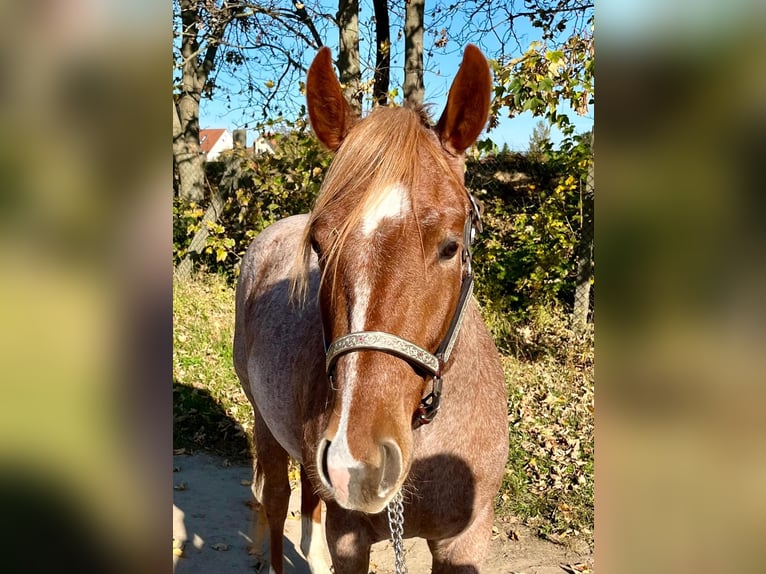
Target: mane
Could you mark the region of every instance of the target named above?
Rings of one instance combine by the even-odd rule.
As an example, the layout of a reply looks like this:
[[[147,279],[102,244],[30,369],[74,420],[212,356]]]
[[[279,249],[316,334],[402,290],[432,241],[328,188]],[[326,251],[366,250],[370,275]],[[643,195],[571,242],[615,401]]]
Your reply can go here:
[[[389,108],[381,107],[374,110],[363,120],[355,124],[346,136],[328,170],[305,229],[296,260],[291,295],[304,302],[308,284],[308,271],[311,254],[311,236],[316,221],[328,210],[338,210],[347,215],[333,231],[335,238],[328,250],[322,254],[324,259],[323,282],[330,269],[335,272],[338,255],[342,252],[353,230],[360,224],[364,213],[382,200],[387,186],[402,184],[416,212],[412,191],[417,180],[421,154],[426,153],[435,158],[442,166],[447,174],[452,174],[440,153],[438,141],[432,135],[430,120],[425,108]]]

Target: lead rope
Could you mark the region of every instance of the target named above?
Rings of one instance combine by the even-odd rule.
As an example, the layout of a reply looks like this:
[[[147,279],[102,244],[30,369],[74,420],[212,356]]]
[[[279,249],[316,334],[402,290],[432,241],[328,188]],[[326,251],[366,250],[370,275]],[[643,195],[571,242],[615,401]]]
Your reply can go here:
[[[408,572],[404,558],[403,542],[402,541],[404,516],[403,518],[403,498],[400,490],[387,506],[387,513],[391,537],[391,541],[394,551],[396,574],[408,574]]]

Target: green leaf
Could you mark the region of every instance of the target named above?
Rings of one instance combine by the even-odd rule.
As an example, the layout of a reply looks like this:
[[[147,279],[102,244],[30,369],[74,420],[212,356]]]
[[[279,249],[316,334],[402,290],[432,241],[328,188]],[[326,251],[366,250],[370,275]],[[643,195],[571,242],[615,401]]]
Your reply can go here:
[[[541,92],[548,92],[552,91],[554,87],[554,83],[552,79],[546,77],[539,81],[537,85],[537,90]]]
[[[557,63],[564,58],[564,53],[558,49],[554,51],[548,51],[546,54],[546,59],[553,63]]]
[[[522,111],[531,111],[535,112],[538,107],[543,103],[541,99],[534,97],[527,100],[524,104]]]

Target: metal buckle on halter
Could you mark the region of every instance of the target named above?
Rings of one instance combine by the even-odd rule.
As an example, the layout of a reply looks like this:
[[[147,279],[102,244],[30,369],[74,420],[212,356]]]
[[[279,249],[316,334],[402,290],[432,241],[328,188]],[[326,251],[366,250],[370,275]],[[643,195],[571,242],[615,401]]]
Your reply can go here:
[[[438,373],[432,378],[432,392],[421,400],[413,418],[412,427],[416,429],[421,426],[431,423],[440,409],[440,402],[442,391],[442,382],[443,356],[438,355],[439,365]]]
[[[440,376],[433,378],[433,388],[432,392],[422,399],[415,413],[413,421],[413,430],[419,427],[431,423],[440,409],[440,403],[442,384],[442,380]]]

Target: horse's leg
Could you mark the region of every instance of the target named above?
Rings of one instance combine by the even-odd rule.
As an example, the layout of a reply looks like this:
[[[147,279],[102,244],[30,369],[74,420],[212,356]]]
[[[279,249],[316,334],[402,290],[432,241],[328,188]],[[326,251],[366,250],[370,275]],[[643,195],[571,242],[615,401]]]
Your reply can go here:
[[[494,514],[491,503],[475,519],[468,528],[456,537],[444,540],[427,540],[433,557],[432,574],[477,574],[485,557],[490,539]]]
[[[330,574],[330,567],[325,557],[325,542],[321,522],[321,500],[315,492],[311,483],[307,478],[305,469],[302,465],[300,471],[301,485],[301,523],[302,529],[300,547],[309,565],[312,574]]]
[[[256,560],[256,570],[260,571],[262,566],[268,561],[269,533],[269,524],[264,505],[262,504],[263,496],[263,471],[260,467],[260,459],[256,458],[254,469],[254,477],[251,486],[252,500],[249,536],[252,542],[248,549],[249,554],[253,556]]]
[[[253,539],[253,546],[256,551],[263,543],[264,521],[268,528],[270,573],[284,574],[283,543],[284,525],[288,510],[290,491],[288,472],[288,454],[274,438],[256,411],[254,433],[256,449],[256,460],[253,484],[253,492],[259,502],[258,522],[255,528],[256,536],[261,536],[260,540]]]
[[[326,526],[327,541],[335,574],[367,574],[369,567],[371,543],[370,536],[365,524],[361,520],[355,519],[351,513],[344,511],[333,502],[327,503]]]

